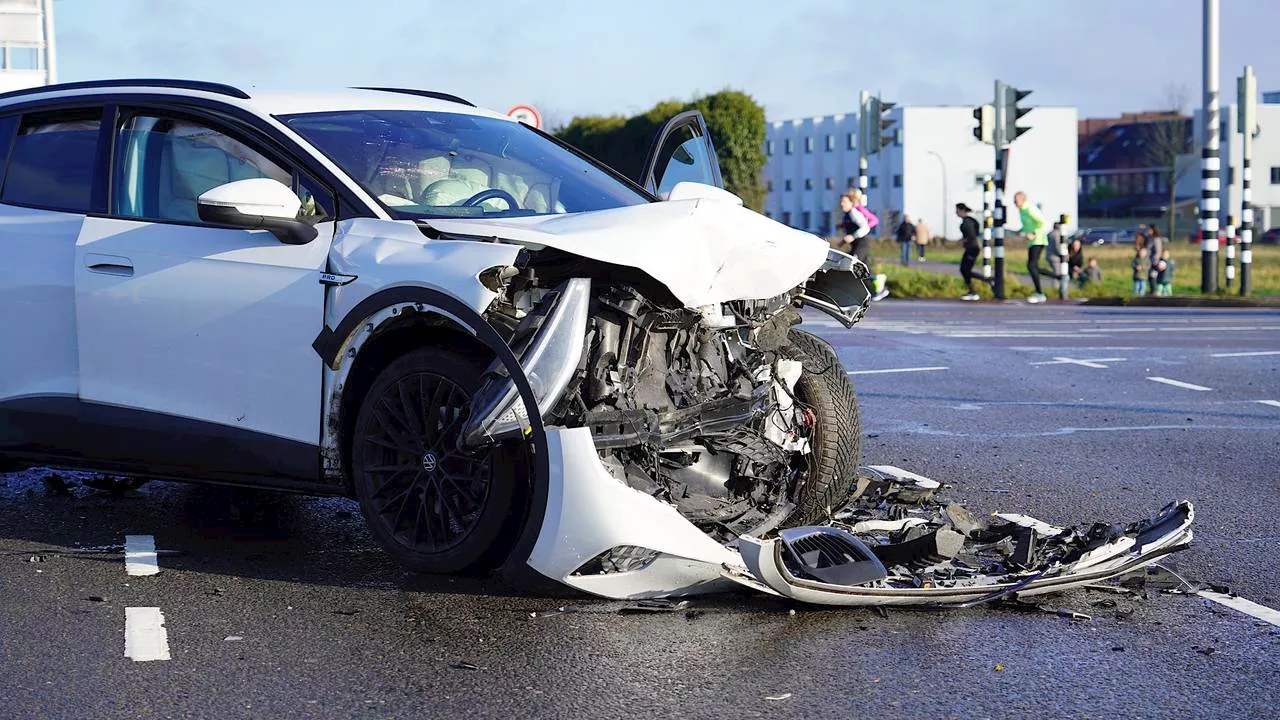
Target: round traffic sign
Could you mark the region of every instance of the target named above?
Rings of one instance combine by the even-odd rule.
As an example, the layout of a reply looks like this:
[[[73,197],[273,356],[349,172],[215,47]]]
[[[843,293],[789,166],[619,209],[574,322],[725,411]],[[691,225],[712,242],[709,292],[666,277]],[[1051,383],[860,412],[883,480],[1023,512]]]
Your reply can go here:
[[[516,120],[530,125],[538,129],[542,129],[542,119],[540,113],[533,106],[525,104],[518,104],[508,110],[507,115]]]

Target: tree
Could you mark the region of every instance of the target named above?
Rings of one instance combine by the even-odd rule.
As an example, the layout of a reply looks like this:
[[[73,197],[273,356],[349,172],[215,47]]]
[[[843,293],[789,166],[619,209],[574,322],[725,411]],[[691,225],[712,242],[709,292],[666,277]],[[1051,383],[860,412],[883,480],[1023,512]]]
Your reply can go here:
[[[663,124],[683,111],[694,109],[701,111],[707,123],[727,189],[742,198],[746,206],[758,211],[763,209],[765,194],[762,172],[766,159],[763,149],[765,137],[765,116],[763,108],[745,93],[727,89],[686,103],[675,100],[662,101],[646,112],[629,118],[621,116],[579,116],[555,131],[556,136],[634,180],[641,174],[648,149]]]
[[[1193,127],[1191,119],[1185,115],[1190,94],[1185,85],[1170,84],[1165,91],[1165,102],[1168,118],[1147,123],[1144,130],[1144,143],[1146,150],[1146,161],[1153,167],[1158,168],[1167,184],[1169,195],[1168,218],[1168,234],[1171,239],[1176,237],[1176,188],[1179,181],[1196,163],[1179,163],[1179,158],[1193,152],[1198,146],[1192,139]]]

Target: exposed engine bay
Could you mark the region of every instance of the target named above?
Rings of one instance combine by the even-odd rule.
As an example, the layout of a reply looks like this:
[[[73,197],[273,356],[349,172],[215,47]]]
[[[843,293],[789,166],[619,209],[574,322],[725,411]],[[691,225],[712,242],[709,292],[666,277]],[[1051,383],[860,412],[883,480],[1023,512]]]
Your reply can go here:
[[[606,471],[630,487],[676,507],[682,516],[722,544],[744,535],[756,535],[784,525],[796,509],[796,499],[817,472],[812,460],[816,414],[796,387],[804,367],[790,348],[789,331],[800,322],[798,307],[807,300],[850,309],[841,320],[852,325],[866,308],[868,291],[848,262],[833,267],[853,289],[834,301],[820,289],[807,296],[804,288],[764,300],[736,300],[689,309],[648,276],[629,268],[578,267],[582,260],[546,249],[502,277],[485,278],[500,295],[488,315],[528,370],[545,421],[555,426],[588,428]],[[521,421],[519,407],[497,418],[501,403],[491,401],[506,379],[500,366],[491,367],[490,391],[476,394],[467,439],[478,444],[509,438]],[[548,351],[538,343],[558,333],[581,345],[578,351],[557,359],[557,368],[539,372],[537,359]],[[565,306],[577,303],[584,307],[572,314]],[[582,316],[560,323],[569,314]]]

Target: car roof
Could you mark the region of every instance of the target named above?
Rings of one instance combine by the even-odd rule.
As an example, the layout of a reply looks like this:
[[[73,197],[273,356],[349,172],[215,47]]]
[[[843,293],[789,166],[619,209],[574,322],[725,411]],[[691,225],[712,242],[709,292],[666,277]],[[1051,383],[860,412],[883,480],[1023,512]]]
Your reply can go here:
[[[394,88],[345,88],[310,90],[290,90],[260,89],[253,86],[243,89],[224,84],[194,80],[170,79],[123,79],[65,83],[36,87],[0,94],[0,108],[14,103],[123,93],[202,98],[239,106],[263,115],[285,115],[301,113],[373,110],[413,110],[457,113],[512,120],[505,115],[476,107],[459,97],[444,93],[425,90]]]

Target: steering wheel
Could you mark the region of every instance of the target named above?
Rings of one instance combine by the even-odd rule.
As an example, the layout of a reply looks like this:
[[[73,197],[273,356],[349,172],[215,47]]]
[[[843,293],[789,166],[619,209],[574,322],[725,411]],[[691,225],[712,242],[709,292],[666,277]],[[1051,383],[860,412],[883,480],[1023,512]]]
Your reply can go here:
[[[491,188],[480,191],[463,202],[461,206],[468,207],[475,207],[488,200],[493,199],[500,199],[507,203],[509,210],[516,210],[520,209],[517,200],[508,192],[499,188]]]

